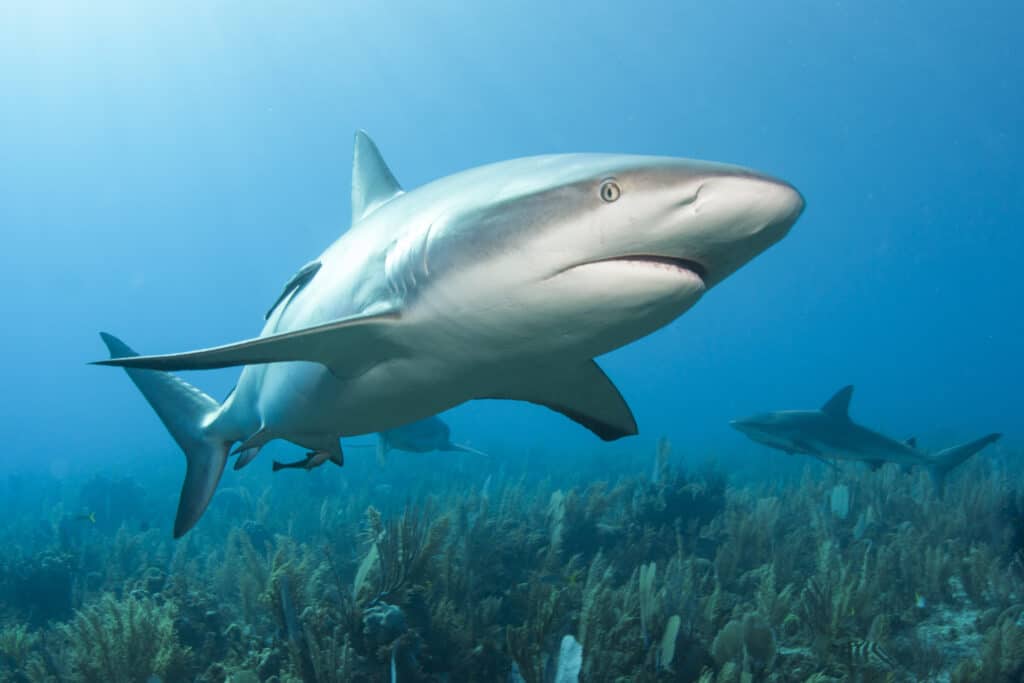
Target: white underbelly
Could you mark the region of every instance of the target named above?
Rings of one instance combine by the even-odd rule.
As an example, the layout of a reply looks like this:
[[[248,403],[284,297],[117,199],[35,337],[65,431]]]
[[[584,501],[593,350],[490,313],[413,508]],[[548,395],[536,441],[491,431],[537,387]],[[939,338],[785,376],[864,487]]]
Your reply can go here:
[[[403,358],[387,361],[355,378],[338,379],[321,365],[313,363],[278,363],[268,368],[260,393],[257,409],[264,426],[278,437],[302,443],[315,435],[329,437],[353,436],[391,429],[441,412],[475,397],[489,385],[485,370],[453,366],[442,361]]]

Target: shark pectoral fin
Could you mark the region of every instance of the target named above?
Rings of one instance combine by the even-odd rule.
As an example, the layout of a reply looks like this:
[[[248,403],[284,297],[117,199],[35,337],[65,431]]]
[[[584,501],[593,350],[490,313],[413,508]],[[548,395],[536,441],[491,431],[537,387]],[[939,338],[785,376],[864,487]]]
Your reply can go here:
[[[398,350],[388,341],[384,330],[401,318],[396,310],[389,310],[383,313],[353,316],[308,328],[196,351],[164,355],[121,357],[98,361],[92,364],[123,367],[127,369],[176,370],[196,370],[289,361],[306,361],[323,363],[338,377],[356,376],[373,364]]]
[[[545,368],[544,372],[503,392],[481,398],[520,400],[544,406],[563,415],[587,428],[603,440],[609,441],[637,434],[638,430],[633,414],[617,388],[594,361],[590,360],[585,363],[564,368]]]
[[[916,437],[910,437],[904,441],[904,444],[911,448],[917,449],[917,441]]]

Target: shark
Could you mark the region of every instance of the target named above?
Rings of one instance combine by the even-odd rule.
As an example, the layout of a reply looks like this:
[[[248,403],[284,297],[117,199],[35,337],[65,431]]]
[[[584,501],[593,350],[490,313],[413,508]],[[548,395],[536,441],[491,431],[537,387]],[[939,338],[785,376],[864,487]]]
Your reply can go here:
[[[436,415],[378,433],[375,449],[378,462],[383,465],[390,451],[397,450],[415,453],[427,453],[437,451],[461,452],[484,456],[488,454],[471,447],[451,441],[451,431],[449,425]],[[314,453],[310,453],[300,460],[287,463],[273,462],[273,472],[285,469],[301,469],[310,470],[324,463],[326,459]],[[366,448],[375,447],[368,444],[355,444],[355,448]]]
[[[138,355],[116,336],[101,333],[111,357],[95,364],[124,368],[185,454],[186,467],[172,534],[178,539],[201,519],[232,453],[247,464],[266,443],[279,438],[305,448],[314,457],[343,463],[340,437],[383,432],[476,399],[522,400],[557,411],[607,441],[637,434],[638,426],[623,396],[594,359],[666,326],[692,307],[711,289],[785,236],[804,210],[804,197],[788,182],[744,167],[672,157],[597,153],[541,155],[495,162],[445,176],[411,190],[403,189],[371,138],[361,129],[354,137],[350,227],[320,255],[295,271],[266,313],[262,330],[257,337],[181,353]],[[172,373],[241,366],[235,390],[221,403]]]
[[[788,410],[762,413],[745,418],[731,421],[730,425],[754,441],[789,454],[803,454],[812,456],[828,464],[833,460],[864,462],[874,471],[886,463],[897,464],[905,468],[924,467],[929,473],[937,489],[942,492],[947,474],[987,446],[999,440],[1002,434],[992,433],[972,441],[929,454],[919,449],[915,438],[899,441],[855,423],[849,416],[849,406],[855,389],[851,384],[837,391],[819,410]]]
[[[415,453],[427,453],[435,451],[461,452],[487,457],[486,453],[462,444],[451,442],[450,426],[436,415],[398,427],[378,433],[376,451],[378,462],[383,464],[388,453],[393,450],[397,450]]]

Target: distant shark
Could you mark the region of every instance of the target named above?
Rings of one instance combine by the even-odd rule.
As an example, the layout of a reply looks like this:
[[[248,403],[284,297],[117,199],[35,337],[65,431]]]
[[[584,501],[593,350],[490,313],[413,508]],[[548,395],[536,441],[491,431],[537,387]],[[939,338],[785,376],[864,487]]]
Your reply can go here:
[[[790,410],[764,413],[729,422],[732,426],[756,442],[793,454],[805,454],[828,462],[833,459],[863,462],[876,469],[887,463],[926,467],[939,491],[943,490],[946,474],[984,448],[1000,438],[1001,434],[993,433],[971,442],[948,448],[930,456],[917,448],[916,439],[912,438],[901,442],[857,424],[849,418],[849,405],[854,389],[851,385],[840,390],[818,410]]]
[[[397,450],[415,453],[426,453],[437,451],[463,452],[483,456],[488,455],[481,451],[451,441],[449,425],[436,415],[428,418],[377,433],[376,455],[379,463],[384,464],[390,451]],[[311,453],[301,460],[287,463],[273,462],[273,472],[285,469],[301,469],[310,470],[324,463],[326,459],[317,457],[316,453]],[[365,448],[369,445],[355,444],[356,448]]]
[[[805,207],[801,196],[790,184],[743,168],[675,158],[598,154],[566,154],[517,159],[469,169],[405,193],[366,133],[356,133],[352,183],[352,228],[289,280],[268,312],[260,337],[201,350],[168,355],[131,356],[118,338],[103,334],[112,358],[97,364],[124,367],[185,453],[187,468],[174,526],[178,538],[196,524],[212,497],[230,452],[249,462],[266,442],[280,438],[307,448],[316,457],[342,462],[339,437],[385,431],[433,415],[472,399],[509,399],[533,402],[561,413],[608,441],[637,433],[636,422],[623,397],[593,359],[653,332],[689,310],[705,292],[786,235]],[[223,404],[165,371],[220,368],[244,365],[235,389]]]
[[[488,454],[468,446],[452,442],[448,424],[435,415],[421,420],[378,433],[378,440],[376,452],[378,461],[383,463],[390,451],[397,450],[415,453],[425,453],[437,451],[463,452],[483,456]]]

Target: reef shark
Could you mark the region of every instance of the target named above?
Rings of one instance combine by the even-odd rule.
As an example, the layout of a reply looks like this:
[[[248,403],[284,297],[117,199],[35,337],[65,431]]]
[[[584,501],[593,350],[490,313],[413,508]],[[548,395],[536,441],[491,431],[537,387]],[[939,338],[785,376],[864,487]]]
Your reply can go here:
[[[763,413],[729,422],[732,426],[754,441],[791,454],[806,454],[824,461],[839,460],[864,462],[874,470],[887,463],[894,463],[906,467],[921,466],[928,470],[937,488],[942,491],[947,473],[1002,436],[998,433],[993,433],[967,443],[948,448],[931,455],[919,450],[915,438],[899,441],[854,423],[849,415],[849,404],[855,387],[847,386],[841,389],[818,410],[789,410]]]
[[[393,450],[398,450],[415,453],[427,453],[435,451],[463,452],[483,456],[488,454],[462,444],[451,442],[450,426],[437,416],[432,416],[428,418],[377,433],[376,456],[379,463],[384,464],[388,453]],[[310,453],[303,459],[287,463],[273,462],[273,472],[285,469],[301,469],[310,470],[324,463],[327,459],[319,457],[317,453]],[[355,448],[365,448],[373,446],[355,443]]]
[[[609,154],[562,154],[515,159],[466,170],[405,192],[370,139],[362,130],[355,135],[350,229],[287,281],[256,338],[181,354],[136,356],[116,337],[102,334],[112,357],[97,364],[124,367],[186,455],[187,468],[174,526],[176,539],[195,525],[212,497],[230,452],[246,463],[270,440],[284,438],[319,457],[341,462],[340,437],[385,431],[433,415],[472,399],[524,400],[556,410],[608,441],[638,433],[634,417],[623,397],[593,359],[655,331],[684,313],[715,285],[786,235],[805,207],[803,197],[788,183],[744,168],[676,158]],[[244,366],[234,390],[222,404],[168,372]]]
[[[377,460],[383,464],[389,451],[396,450],[417,453],[426,453],[437,451],[463,452],[483,456],[488,454],[462,444],[451,442],[450,426],[436,415],[378,433],[378,440],[376,448]]]

